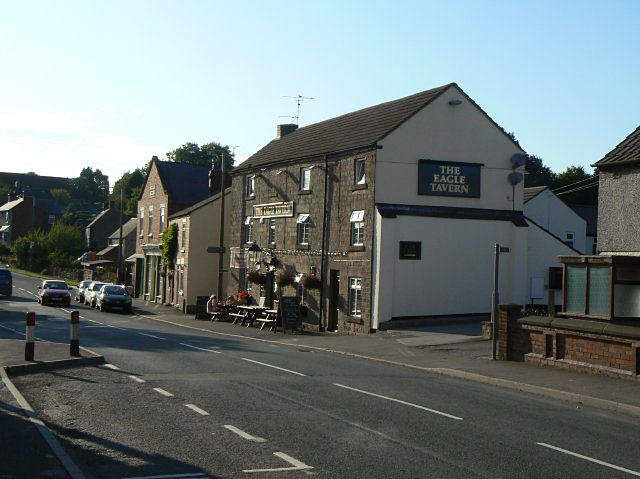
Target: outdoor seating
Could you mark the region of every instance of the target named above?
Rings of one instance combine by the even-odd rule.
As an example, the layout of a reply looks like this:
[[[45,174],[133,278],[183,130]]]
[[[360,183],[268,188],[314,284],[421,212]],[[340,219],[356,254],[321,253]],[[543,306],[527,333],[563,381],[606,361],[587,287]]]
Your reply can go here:
[[[267,310],[269,309],[263,311],[263,316],[259,317],[255,319],[256,322],[261,323],[260,330],[263,330],[265,326],[269,325],[269,331],[276,332],[277,320],[277,310]]]

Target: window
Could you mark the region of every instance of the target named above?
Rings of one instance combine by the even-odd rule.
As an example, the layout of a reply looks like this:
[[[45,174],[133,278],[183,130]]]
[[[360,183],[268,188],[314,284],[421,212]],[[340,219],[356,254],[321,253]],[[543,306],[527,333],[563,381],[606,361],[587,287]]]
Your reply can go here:
[[[309,243],[310,224],[308,220],[309,220],[309,214],[299,214],[297,218],[297,244],[302,245],[308,245]]]
[[[181,240],[181,249],[185,250],[186,246],[186,242],[187,238],[186,239],[187,231],[187,223],[186,219],[183,219],[182,225]]]
[[[565,239],[564,243],[573,248],[574,247],[574,243],[575,237],[574,232],[566,232],[565,235]]]
[[[255,176],[249,176],[248,178],[247,176],[246,193],[246,197],[250,197],[254,196],[255,192]]]
[[[49,225],[53,225],[54,224],[56,219],[55,215],[48,215],[48,223]]]
[[[304,167],[300,169],[300,190],[305,191],[309,191],[311,187],[311,167]]]
[[[254,242],[254,238],[253,221],[252,217],[249,216],[245,218],[245,243],[252,243]]]
[[[360,317],[362,313],[361,309],[362,307],[361,289],[362,287],[362,278],[351,277],[349,280],[349,307],[350,315]]]
[[[364,210],[358,211],[353,211],[350,219],[351,223],[351,245],[362,246],[364,241]]]
[[[421,242],[411,241],[399,241],[399,259],[404,260],[421,260]]]
[[[151,198],[155,197],[156,193],[156,185],[151,185],[150,188],[150,196]]]
[[[271,244],[275,244],[276,240],[276,221],[275,219],[271,219],[269,220],[268,231],[268,243]]]
[[[153,235],[152,229],[153,225],[153,206],[148,206],[149,210],[148,227],[148,235],[151,236]]]
[[[354,163],[354,184],[359,185],[366,183],[366,164],[365,159],[356,159]]]
[[[140,208],[139,222],[139,226],[138,226],[140,238],[141,237],[144,235],[144,211],[145,211],[143,207]]]
[[[160,229],[160,233],[162,233],[164,231],[165,227],[165,207],[166,206],[162,205],[160,207],[160,223],[159,227]]]

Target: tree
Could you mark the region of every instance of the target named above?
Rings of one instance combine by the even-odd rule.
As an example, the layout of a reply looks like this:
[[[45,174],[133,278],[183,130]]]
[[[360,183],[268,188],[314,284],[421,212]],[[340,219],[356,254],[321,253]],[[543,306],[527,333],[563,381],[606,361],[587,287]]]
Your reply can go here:
[[[568,166],[564,172],[557,174],[555,180],[552,185],[552,190],[564,201],[568,203],[591,205],[597,205],[598,195],[598,187],[597,176],[586,172],[583,166]]]
[[[140,167],[131,172],[126,172],[115,182],[112,193],[110,197],[117,209],[121,209],[120,200],[120,192],[122,189],[122,198],[124,207],[123,214],[130,216],[136,216],[137,203],[141,188],[144,183],[146,174],[145,175]]]
[[[102,173],[99,168],[94,171],[91,167],[86,167],[81,171],[80,176],[71,180],[72,193],[75,198],[95,203],[101,202],[105,203],[108,197],[109,185],[108,177]]]
[[[71,195],[69,191],[65,189],[52,189],[51,192],[52,197],[61,208],[64,209],[71,203]]]
[[[178,227],[176,223],[171,223],[169,227],[162,232],[161,237],[162,244],[161,245],[161,249],[164,265],[172,272],[174,268],[174,262],[177,251],[178,241]]]
[[[233,168],[234,156],[228,145],[224,146],[216,142],[211,142],[200,146],[196,143],[191,142],[187,142],[180,147],[167,153],[166,156],[170,161],[194,164],[205,165],[214,169],[220,169],[220,160],[224,155],[225,161],[225,170],[229,171]]]
[[[545,165],[540,157],[533,155],[527,157],[525,167],[527,174],[525,177],[525,187],[542,186],[550,186],[554,183],[556,175],[550,168]]]
[[[47,268],[49,264],[49,250],[45,236],[41,230],[30,231],[27,235],[17,238],[13,247],[14,254],[19,267],[25,269],[40,272]],[[31,243],[33,243],[33,247],[31,249]]]

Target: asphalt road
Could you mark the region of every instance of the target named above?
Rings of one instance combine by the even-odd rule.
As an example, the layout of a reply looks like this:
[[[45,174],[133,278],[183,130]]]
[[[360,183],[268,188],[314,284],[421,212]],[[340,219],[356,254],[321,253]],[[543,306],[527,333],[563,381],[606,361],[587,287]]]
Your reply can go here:
[[[590,478],[640,476],[640,421],[628,417],[456,379],[357,358],[198,331],[134,315],[99,312],[73,303],[81,313],[80,344],[104,355],[110,364],[17,377],[14,382],[88,478],[146,477],[150,476],[291,478],[309,475],[331,478],[499,477]],[[32,302],[37,280],[14,275],[14,300],[0,299],[0,338],[20,338],[24,328],[24,311],[33,310],[38,315],[36,337],[65,343],[69,336],[68,308],[44,307]]]

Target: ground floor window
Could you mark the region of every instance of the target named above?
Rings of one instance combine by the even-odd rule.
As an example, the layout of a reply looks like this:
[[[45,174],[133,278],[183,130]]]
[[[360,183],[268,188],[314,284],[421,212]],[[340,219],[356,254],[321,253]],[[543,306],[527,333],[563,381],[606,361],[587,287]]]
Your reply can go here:
[[[354,277],[349,277],[349,307],[350,315],[359,317],[362,313],[362,295],[361,291],[362,285],[362,278]]]

